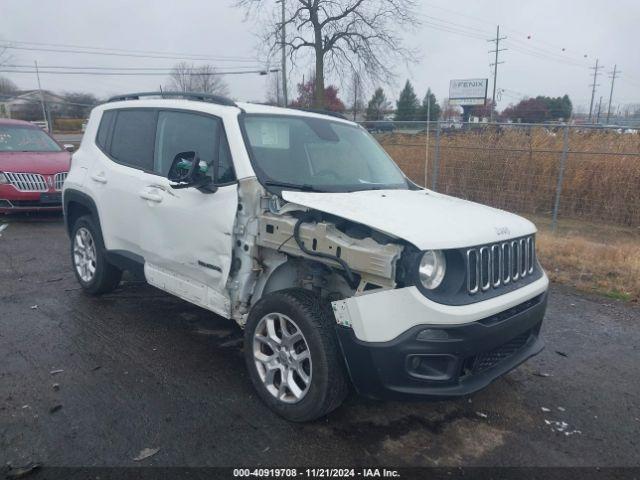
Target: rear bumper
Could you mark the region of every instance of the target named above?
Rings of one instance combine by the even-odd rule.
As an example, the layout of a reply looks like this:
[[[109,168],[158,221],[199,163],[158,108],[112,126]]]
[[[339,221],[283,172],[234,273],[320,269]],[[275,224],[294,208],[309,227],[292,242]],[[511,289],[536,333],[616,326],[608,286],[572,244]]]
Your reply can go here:
[[[403,399],[419,397],[439,398],[466,395],[481,389],[541,351],[544,345],[539,333],[547,302],[547,292],[498,314],[473,322],[455,325],[416,325],[391,341],[385,342],[365,342],[358,339],[351,328],[336,326],[338,337],[352,382],[360,394],[374,398],[391,399]]]

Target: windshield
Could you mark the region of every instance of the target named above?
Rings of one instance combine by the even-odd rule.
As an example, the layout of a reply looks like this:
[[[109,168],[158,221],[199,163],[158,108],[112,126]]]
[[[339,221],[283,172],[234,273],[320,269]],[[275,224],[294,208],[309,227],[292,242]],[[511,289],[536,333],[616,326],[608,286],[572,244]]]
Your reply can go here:
[[[263,184],[277,187],[330,192],[341,192],[376,189],[408,189],[408,183],[400,169],[377,142],[364,129],[354,125],[319,118],[276,115],[247,114],[243,119],[256,173]]]
[[[0,152],[57,152],[61,151],[60,146],[50,137],[40,129],[18,126],[0,125]]]

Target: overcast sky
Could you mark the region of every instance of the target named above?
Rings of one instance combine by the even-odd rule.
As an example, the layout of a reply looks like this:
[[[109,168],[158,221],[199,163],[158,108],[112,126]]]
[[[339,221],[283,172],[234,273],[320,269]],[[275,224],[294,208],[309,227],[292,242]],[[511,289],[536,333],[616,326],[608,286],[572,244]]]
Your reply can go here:
[[[504,42],[498,81],[500,109],[524,96],[569,94],[576,104],[588,109],[590,94],[590,69],[597,57],[604,66],[596,99],[608,100],[610,81],[607,74],[616,62],[623,72],[616,84],[613,104],[640,103],[640,50],[638,46],[638,27],[640,23],[640,2],[633,0],[598,1],[592,0],[538,0],[534,1],[502,0],[419,1],[419,18],[424,25],[404,35],[406,44],[421,50],[421,57],[407,65],[397,65],[398,81],[386,87],[388,97],[394,99],[406,79],[411,79],[420,98],[430,86],[439,99],[448,97],[449,79],[490,77],[491,44],[484,39],[495,35],[495,25],[500,24],[508,40]],[[88,0],[0,0],[0,42],[34,42],[40,45],[19,45],[26,48],[55,49],[52,43],[113,49],[155,51],[157,56],[203,55],[216,58],[208,62],[223,70],[242,70],[263,68],[264,58],[259,58],[257,34],[263,27],[244,20],[244,12],[234,8],[231,0],[112,0],[108,2]],[[179,60],[167,58],[148,58],[11,49],[10,64],[31,66],[36,59],[41,66],[137,67],[169,68]],[[58,91],[89,91],[99,96],[134,91],[155,90],[167,80],[162,76],[92,76],[42,74],[42,88]],[[265,100],[268,80],[256,74],[225,77],[233,97],[240,100]],[[23,89],[38,88],[34,74],[0,73],[9,77]],[[291,73],[291,91],[307,69],[302,68]]]

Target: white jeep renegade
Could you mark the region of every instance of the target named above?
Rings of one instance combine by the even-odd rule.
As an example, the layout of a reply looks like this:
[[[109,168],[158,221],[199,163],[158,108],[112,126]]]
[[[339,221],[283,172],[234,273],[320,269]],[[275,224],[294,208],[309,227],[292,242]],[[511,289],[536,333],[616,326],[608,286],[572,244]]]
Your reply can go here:
[[[539,333],[546,306],[548,280],[535,257],[535,225],[516,215],[420,188],[408,179],[366,130],[354,123],[326,114],[241,103],[210,95],[154,92],[116,97],[94,109],[64,185],[63,201],[75,275],[86,293],[99,294],[115,290],[123,270],[139,270],[149,284],[234,321],[245,329],[244,354],[252,382],[266,404],[288,420],[305,421],[324,415],[341,405],[351,383],[359,393],[375,398],[452,397],[476,391],[543,349]]]

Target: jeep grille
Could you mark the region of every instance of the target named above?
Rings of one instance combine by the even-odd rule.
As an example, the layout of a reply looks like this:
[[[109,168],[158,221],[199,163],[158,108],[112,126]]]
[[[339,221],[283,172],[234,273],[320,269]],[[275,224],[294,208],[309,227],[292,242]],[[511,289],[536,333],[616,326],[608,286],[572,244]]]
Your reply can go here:
[[[534,272],[536,262],[535,255],[535,237],[532,235],[527,237],[466,249],[467,291],[472,295],[518,282]]]

